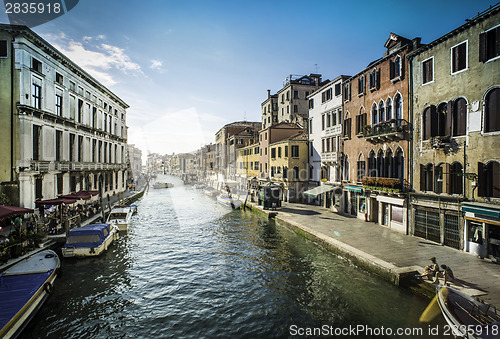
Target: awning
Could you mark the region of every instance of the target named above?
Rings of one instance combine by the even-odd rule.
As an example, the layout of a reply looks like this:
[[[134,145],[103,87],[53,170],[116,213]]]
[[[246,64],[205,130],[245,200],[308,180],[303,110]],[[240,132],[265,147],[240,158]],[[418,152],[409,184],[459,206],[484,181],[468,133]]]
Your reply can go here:
[[[35,204],[39,206],[50,205],[72,204],[77,201],[77,199],[61,198],[57,198],[59,199],[53,199],[36,201]]]
[[[465,212],[470,212],[481,215],[486,216],[498,218],[500,218],[500,210],[496,209],[493,209],[485,207],[476,206],[470,205],[464,205],[466,204],[462,205],[462,211]]]
[[[306,191],[303,194],[314,198],[321,194],[332,190],[336,188],[335,186],[327,185],[321,185]]]
[[[362,192],[362,188],[357,186],[348,185],[344,188],[347,190],[353,192],[360,193]]]
[[[23,214],[28,213],[32,213],[35,211],[32,209],[30,209],[12,206],[0,206],[0,218],[5,218],[11,216]]]

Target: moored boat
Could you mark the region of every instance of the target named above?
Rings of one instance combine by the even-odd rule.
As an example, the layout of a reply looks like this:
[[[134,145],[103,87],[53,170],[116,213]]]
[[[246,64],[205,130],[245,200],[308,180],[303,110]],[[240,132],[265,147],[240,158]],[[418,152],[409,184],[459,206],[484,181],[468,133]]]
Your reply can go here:
[[[472,297],[451,287],[441,285],[437,287],[437,301],[444,317],[453,333],[456,337],[473,339],[480,338],[497,338],[500,330],[500,315],[495,307],[475,299]]]
[[[112,241],[118,238],[118,229],[115,225],[105,224],[92,224],[70,230],[65,244],[62,248],[63,257],[75,257],[96,256],[107,250]]]
[[[0,298],[1,302],[0,313],[0,338],[14,338],[18,336],[40,308],[52,292],[54,283],[60,264],[59,258],[55,252],[51,250],[43,250],[23,260],[0,274]]]
[[[107,223],[117,226],[119,231],[127,231],[131,218],[133,214],[133,208],[130,206],[117,206],[112,209],[107,219]]]
[[[233,199],[232,197],[227,194],[222,194],[217,197],[217,202],[222,205],[233,209],[238,209],[241,207],[242,203],[241,201],[237,199]]]
[[[155,183],[153,186],[154,189],[168,188],[173,186],[172,184],[168,183]]]
[[[215,196],[219,195],[219,192],[212,187],[206,187],[204,190],[204,194],[210,196],[214,197]]]

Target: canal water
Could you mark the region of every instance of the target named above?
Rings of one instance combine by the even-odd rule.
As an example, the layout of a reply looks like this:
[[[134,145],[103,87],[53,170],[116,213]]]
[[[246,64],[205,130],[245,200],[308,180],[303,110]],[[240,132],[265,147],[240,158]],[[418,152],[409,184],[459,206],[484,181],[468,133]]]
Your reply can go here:
[[[133,217],[129,230],[100,257],[84,259],[64,259],[62,275],[56,282],[53,294],[23,334],[29,338],[262,338],[290,337],[310,328],[327,328],[331,331],[362,326],[374,334],[358,332],[358,338],[381,337],[381,328],[393,330],[419,327],[418,319],[428,302],[392,285],[377,277],[349,264],[308,240],[254,212],[244,211],[230,211],[216,204],[215,199],[205,196],[202,191],[182,185],[176,177],[158,178],[172,182],[176,187],[165,189],[152,189],[137,202],[138,214]],[[423,337],[427,337],[428,325],[423,325]]]

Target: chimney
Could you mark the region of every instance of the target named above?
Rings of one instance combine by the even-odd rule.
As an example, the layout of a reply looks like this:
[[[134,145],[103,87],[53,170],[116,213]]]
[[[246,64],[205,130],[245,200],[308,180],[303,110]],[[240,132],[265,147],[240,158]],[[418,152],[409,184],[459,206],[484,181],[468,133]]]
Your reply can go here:
[[[270,93],[270,89],[268,89],[267,92],[267,98],[269,99],[271,95]]]

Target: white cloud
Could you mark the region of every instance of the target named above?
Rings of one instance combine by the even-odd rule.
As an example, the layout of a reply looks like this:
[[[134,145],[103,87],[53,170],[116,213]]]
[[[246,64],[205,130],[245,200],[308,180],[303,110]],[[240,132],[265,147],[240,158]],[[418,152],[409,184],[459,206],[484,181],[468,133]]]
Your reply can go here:
[[[151,60],[151,64],[150,68],[155,69],[161,69],[162,66],[162,62],[159,60]]]
[[[106,86],[110,86],[117,83],[112,74],[114,70],[118,70],[127,73],[131,72],[137,74],[142,74],[140,65],[132,61],[128,55],[126,55],[124,49],[104,43],[94,46],[90,46],[90,41],[106,38],[101,35],[95,39],[89,36],[84,36],[82,39],[86,44],[81,43],[68,38],[62,33],[58,35],[48,35],[47,37],[51,42],[53,46]]]

